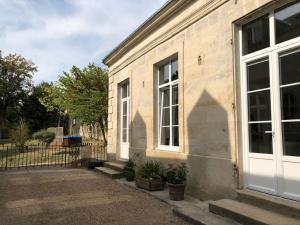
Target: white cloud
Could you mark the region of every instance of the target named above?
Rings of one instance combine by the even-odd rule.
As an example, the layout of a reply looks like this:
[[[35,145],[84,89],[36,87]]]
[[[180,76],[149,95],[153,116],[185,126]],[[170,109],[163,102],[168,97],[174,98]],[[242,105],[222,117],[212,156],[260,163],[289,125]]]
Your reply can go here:
[[[76,65],[81,67],[91,62],[100,63],[102,58],[140,24],[156,10],[164,4],[166,0],[87,0],[9,0],[0,0],[0,47],[6,55],[11,52],[19,53],[35,62],[39,68],[39,71],[34,78],[35,82],[56,80],[58,75],[65,71],[69,70],[72,65]]]

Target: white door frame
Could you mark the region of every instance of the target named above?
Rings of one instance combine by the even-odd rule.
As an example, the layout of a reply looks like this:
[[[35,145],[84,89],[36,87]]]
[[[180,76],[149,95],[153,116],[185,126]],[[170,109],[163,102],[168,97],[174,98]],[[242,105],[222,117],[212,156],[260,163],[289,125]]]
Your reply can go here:
[[[281,109],[281,99],[279,71],[279,57],[282,53],[300,50],[300,37],[275,45],[275,31],[275,22],[273,12],[270,15],[270,47],[244,56],[242,54],[242,31],[240,27],[239,32],[240,66],[241,84],[242,118],[243,155],[244,171],[244,182],[246,187],[252,189],[300,201],[300,192],[292,193],[286,190],[285,182],[286,176],[284,173],[284,165],[293,164],[300,164],[300,157],[288,156],[283,156],[283,151]],[[269,57],[270,81],[271,115],[272,132],[274,136],[273,139],[273,153],[272,155],[252,153],[249,152],[249,142],[248,119],[247,79],[247,72],[246,67],[248,63],[265,57]],[[249,158],[255,158],[269,160],[274,160],[274,176],[275,176],[273,189],[258,187],[250,183],[251,174]],[[297,180],[300,184],[300,173]]]
[[[120,119],[120,159],[127,160],[129,159],[129,119],[130,111],[129,113],[130,107],[130,103],[129,86],[129,82],[120,86],[120,94],[121,98],[120,105],[121,110]],[[126,120],[126,141],[123,140],[124,124],[123,115],[124,117],[124,109],[123,105],[126,101],[126,113],[127,111]],[[126,96],[123,96],[123,88],[126,88],[127,90]]]

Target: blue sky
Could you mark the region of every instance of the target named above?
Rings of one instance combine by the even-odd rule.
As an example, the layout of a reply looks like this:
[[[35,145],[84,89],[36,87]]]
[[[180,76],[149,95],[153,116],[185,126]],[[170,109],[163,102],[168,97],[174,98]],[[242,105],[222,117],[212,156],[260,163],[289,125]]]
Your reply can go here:
[[[55,81],[60,74],[64,71],[68,71],[72,65],[82,67],[86,65],[90,62],[94,62],[100,65],[103,57],[127,36],[166,2],[166,0],[0,0],[0,48],[5,56],[9,53],[18,53],[31,60],[37,65],[39,70],[34,77],[34,82],[38,83],[42,81]]]

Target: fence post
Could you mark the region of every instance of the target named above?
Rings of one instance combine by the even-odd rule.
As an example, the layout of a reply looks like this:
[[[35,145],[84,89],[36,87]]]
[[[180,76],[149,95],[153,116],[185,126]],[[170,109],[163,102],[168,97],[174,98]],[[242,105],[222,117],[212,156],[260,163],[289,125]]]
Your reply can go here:
[[[67,147],[64,148],[65,156],[65,168],[67,164],[67,154],[66,150],[67,152]]]
[[[5,170],[7,170],[8,158],[8,145],[6,148],[6,161]]]

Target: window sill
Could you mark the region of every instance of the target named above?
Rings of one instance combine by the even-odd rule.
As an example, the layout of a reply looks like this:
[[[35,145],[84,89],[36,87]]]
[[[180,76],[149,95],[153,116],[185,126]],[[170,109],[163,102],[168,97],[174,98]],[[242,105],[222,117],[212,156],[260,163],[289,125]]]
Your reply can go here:
[[[159,146],[154,149],[157,151],[166,151],[175,152],[179,152],[180,148],[179,150],[179,146]]]

